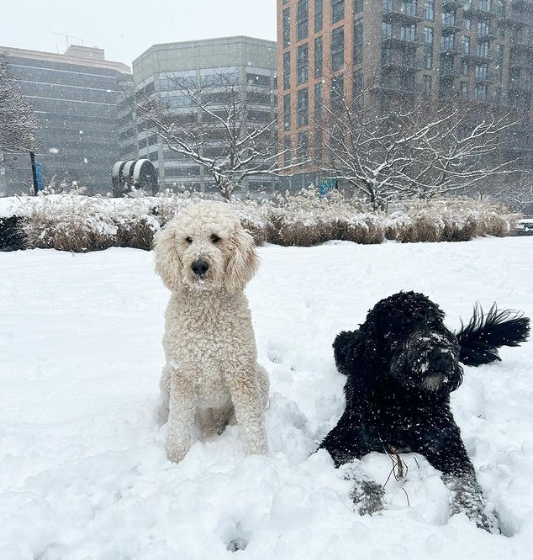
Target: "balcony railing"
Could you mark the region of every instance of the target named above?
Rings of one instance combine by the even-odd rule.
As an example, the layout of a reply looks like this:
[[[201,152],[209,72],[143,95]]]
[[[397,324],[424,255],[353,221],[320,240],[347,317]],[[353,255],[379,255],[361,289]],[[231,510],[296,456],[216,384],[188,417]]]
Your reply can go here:
[[[462,50],[461,44],[457,42],[456,42],[452,45],[448,44],[444,45],[441,45],[441,49],[440,50],[441,54],[447,55],[449,56],[453,56],[461,54]]]
[[[475,48],[471,48],[469,52],[462,51],[461,54],[463,59],[469,60],[473,62],[478,62],[482,63],[486,62],[490,62],[496,59],[496,55],[493,50],[488,50],[484,52],[477,51]]]
[[[424,63],[422,60],[414,59],[410,59],[399,56],[391,56],[387,57],[382,57],[382,68],[386,70],[392,70],[400,73],[403,72],[405,73],[418,71],[424,68]]]
[[[455,0],[443,0],[442,5],[442,10],[445,12],[455,10],[459,8],[463,7],[464,3],[463,1]]]
[[[418,6],[417,2],[402,0],[393,0],[388,2],[383,2],[383,19],[386,21],[402,21],[408,23],[415,23],[425,19],[423,5]]]
[[[442,66],[439,75],[442,81],[443,80],[452,80],[454,79],[462,76],[461,69],[454,65],[455,66],[443,68]]]
[[[415,83],[404,82],[396,77],[392,76],[381,76],[375,84],[373,89],[378,90],[379,92],[396,95],[407,96],[417,95],[422,93],[422,89],[421,84]]]
[[[411,35],[402,33],[400,30],[394,30],[391,34],[386,36],[382,36],[382,42],[391,46],[407,47],[417,47],[421,46],[424,42],[424,35],[419,33]]]
[[[488,19],[499,16],[498,9],[494,6],[492,4],[488,5],[483,3],[478,0],[472,0],[470,3],[466,2],[463,3],[463,13],[471,15],[469,16],[474,16],[480,19]]]
[[[446,35],[456,33],[462,30],[464,25],[463,20],[455,19],[454,21],[450,20],[444,21],[442,23],[441,34]]]
[[[497,38],[497,34],[494,30],[490,29],[491,30],[488,30],[482,34],[478,34],[477,37],[477,41],[480,42],[484,42],[494,40]]]
[[[474,79],[476,83],[498,82],[502,81],[501,80],[501,74],[489,71],[482,75],[478,75],[474,76]]]

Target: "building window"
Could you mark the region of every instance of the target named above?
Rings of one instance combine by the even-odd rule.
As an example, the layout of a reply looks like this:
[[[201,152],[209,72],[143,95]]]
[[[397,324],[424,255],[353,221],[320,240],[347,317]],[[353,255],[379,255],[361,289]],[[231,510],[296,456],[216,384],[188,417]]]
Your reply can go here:
[[[337,28],[332,31],[331,52],[331,66],[333,72],[340,70],[344,64],[344,27],[342,26]]]
[[[297,40],[300,41],[308,36],[308,0],[299,0],[297,6]]]
[[[469,18],[464,18],[463,21],[463,26],[464,30],[471,30],[471,19]]]
[[[317,78],[321,77],[323,74],[323,37],[321,36],[315,39],[314,44],[314,77]]]
[[[461,51],[463,55],[467,55],[470,54],[471,39],[469,36],[463,35],[462,40]]]
[[[297,105],[297,117],[298,127],[300,128],[308,125],[308,90],[309,89],[306,88],[298,90]]]
[[[475,68],[475,74],[476,80],[486,80],[488,75],[488,65],[486,64],[477,64]]]
[[[353,77],[353,94],[354,105],[358,107],[362,107],[364,103],[364,78],[362,70],[355,70]]]
[[[443,27],[454,26],[456,21],[456,13],[452,11],[450,12],[443,12],[442,15],[442,23]]]
[[[314,119],[317,123],[322,117],[323,93],[323,83],[317,83],[314,87]]]
[[[318,127],[315,131],[314,139],[315,141],[314,152],[314,156],[315,162],[319,163],[322,161],[323,141],[322,136],[322,132]]]
[[[308,156],[308,133],[304,131],[298,133],[298,155],[300,159],[306,159]]]
[[[464,99],[468,98],[469,94],[469,83],[466,81],[461,81],[460,84],[460,93],[461,97],[466,98]]]
[[[291,129],[291,94],[285,94],[284,97],[283,109],[284,121],[284,130],[286,131]]]
[[[423,78],[423,93],[427,95],[431,94],[432,86],[432,76],[430,75],[424,75]]]
[[[290,52],[287,52],[283,54],[283,80],[284,88],[285,90],[290,89],[290,81],[291,67]]]
[[[441,61],[441,68],[440,70],[442,75],[446,76],[453,75],[454,69],[454,61],[453,57],[443,57]]]
[[[479,21],[478,24],[478,34],[481,38],[482,37],[489,35],[490,29],[489,23],[486,21]]]
[[[363,0],[354,0],[354,13],[357,14],[361,13],[363,10]]]
[[[361,18],[355,21],[354,25],[353,64],[357,65],[363,63],[363,19]]]
[[[333,24],[337,23],[343,19],[344,19],[345,5],[344,0],[331,0],[331,23]]]
[[[453,35],[441,36],[441,50],[450,52],[454,50],[455,35],[451,34]]]
[[[338,112],[342,109],[344,98],[344,75],[340,75],[333,78],[331,84],[330,98],[331,104],[331,110],[334,112]]]
[[[433,69],[433,56],[434,34],[434,28],[427,26],[424,29],[424,65],[425,69]]]
[[[286,8],[283,12],[283,48],[289,47],[291,42],[290,39],[290,8]]]
[[[297,56],[297,80],[298,86],[302,84],[307,83],[308,79],[308,45],[307,43],[298,47]]]
[[[469,65],[468,61],[464,60],[462,62],[462,68],[461,72],[463,76],[468,76],[469,74]]]
[[[402,40],[411,41],[415,41],[416,37],[416,26],[417,25],[414,24],[410,25],[402,25],[400,28],[400,37]]]
[[[285,136],[284,139],[284,161],[286,166],[291,164],[291,155],[292,145],[290,136]]]
[[[479,56],[488,58],[489,56],[489,43],[487,42],[481,42],[483,43],[478,43],[477,48],[477,53]]]
[[[435,0],[425,0],[425,19],[428,21],[435,21]]]
[[[487,88],[486,84],[477,84],[475,88],[475,99],[479,101],[483,101],[486,99],[487,93]]]
[[[314,31],[316,32],[320,32],[323,28],[323,0],[315,0],[315,13],[314,18],[315,16],[314,25]]]
[[[504,46],[501,44],[497,44],[495,47],[495,53],[494,68],[501,81],[503,72]]]
[[[389,22],[382,22],[381,26],[382,30],[382,36],[383,38],[392,37],[392,29],[393,31],[392,24]]]

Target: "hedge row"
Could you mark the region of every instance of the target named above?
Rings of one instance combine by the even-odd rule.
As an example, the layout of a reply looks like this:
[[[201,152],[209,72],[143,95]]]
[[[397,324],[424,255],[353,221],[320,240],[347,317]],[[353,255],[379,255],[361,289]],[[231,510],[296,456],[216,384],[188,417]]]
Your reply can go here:
[[[287,246],[310,246],[332,240],[346,240],[365,244],[380,243],[386,240],[409,242],[465,241],[484,235],[505,236],[513,229],[517,216],[503,208],[470,199],[454,199],[404,204],[391,207],[388,212],[371,212],[357,200],[346,200],[339,196],[330,200],[321,197],[313,190],[306,190],[294,196],[281,196],[272,201],[257,202],[247,201],[234,201],[230,203],[244,225],[252,234],[258,244],[266,242]],[[0,248],[53,248],[66,251],[81,252],[100,250],[112,247],[131,247],[150,250],[156,233],[170,219],[187,206],[206,198],[198,195],[166,193],[157,197],[111,199],[70,194],[22,198],[14,211],[16,215],[0,218]]]

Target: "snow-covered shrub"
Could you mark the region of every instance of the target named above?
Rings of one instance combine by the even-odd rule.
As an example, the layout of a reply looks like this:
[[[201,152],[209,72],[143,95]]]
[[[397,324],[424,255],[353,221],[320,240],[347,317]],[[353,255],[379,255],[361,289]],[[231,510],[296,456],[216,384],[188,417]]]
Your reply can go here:
[[[66,251],[80,252],[104,249],[115,245],[117,237],[117,228],[108,212],[103,211],[100,199],[87,197],[74,194],[41,196],[36,199],[27,199],[25,204],[26,216],[22,227],[26,237],[27,245],[32,248],[53,248]]]
[[[390,216],[386,231],[387,239],[403,242],[455,241],[466,241],[483,235],[504,236],[508,234],[514,226],[518,216],[511,213],[504,207],[470,199],[451,199],[433,201],[405,203],[396,207]]]
[[[16,216],[0,217],[0,251],[6,251],[15,250],[23,248],[24,244],[24,237],[21,230],[22,217]]]
[[[331,240],[346,240],[364,244],[381,243],[386,239],[401,242],[465,241],[481,235],[506,236],[514,226],[517,216],[502,207],[470,199],[454,199],[407,202],[391,206],[388,211],[372,211],[356,198],[346,198],[336,192],[325,198],[311,187],[293,195],[288,194],[264,201],[247,201],[233,200],[229,202],[258,245],[265,242],[288,246],[311,246]],[[47,248],[80,252],[104,249],[113,246],[133,247],[150,250],[156,232],[184,208],[201,200],[212,199],[207,195],[165,192],[155,197],[128,197],[121,199],[82,196],[75,193],[21,198],[16,209],[17,215],[23,216],[21,228],[28,247]]]

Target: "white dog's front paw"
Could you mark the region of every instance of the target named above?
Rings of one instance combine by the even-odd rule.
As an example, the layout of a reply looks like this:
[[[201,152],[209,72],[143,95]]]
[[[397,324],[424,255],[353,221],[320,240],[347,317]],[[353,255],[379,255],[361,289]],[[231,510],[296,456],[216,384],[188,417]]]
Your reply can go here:
[[[265,439],[260,439],[262,440],[250,441],[245,447],[246,453],[251,454],[268,455],[269,451],[267,443]]]
[[[187,453],[189,449],[189,445],[185,444],[186,443],[167,442],[166,450],[167,458],[171,461],[175,463],[179,463],[183,459]]]

